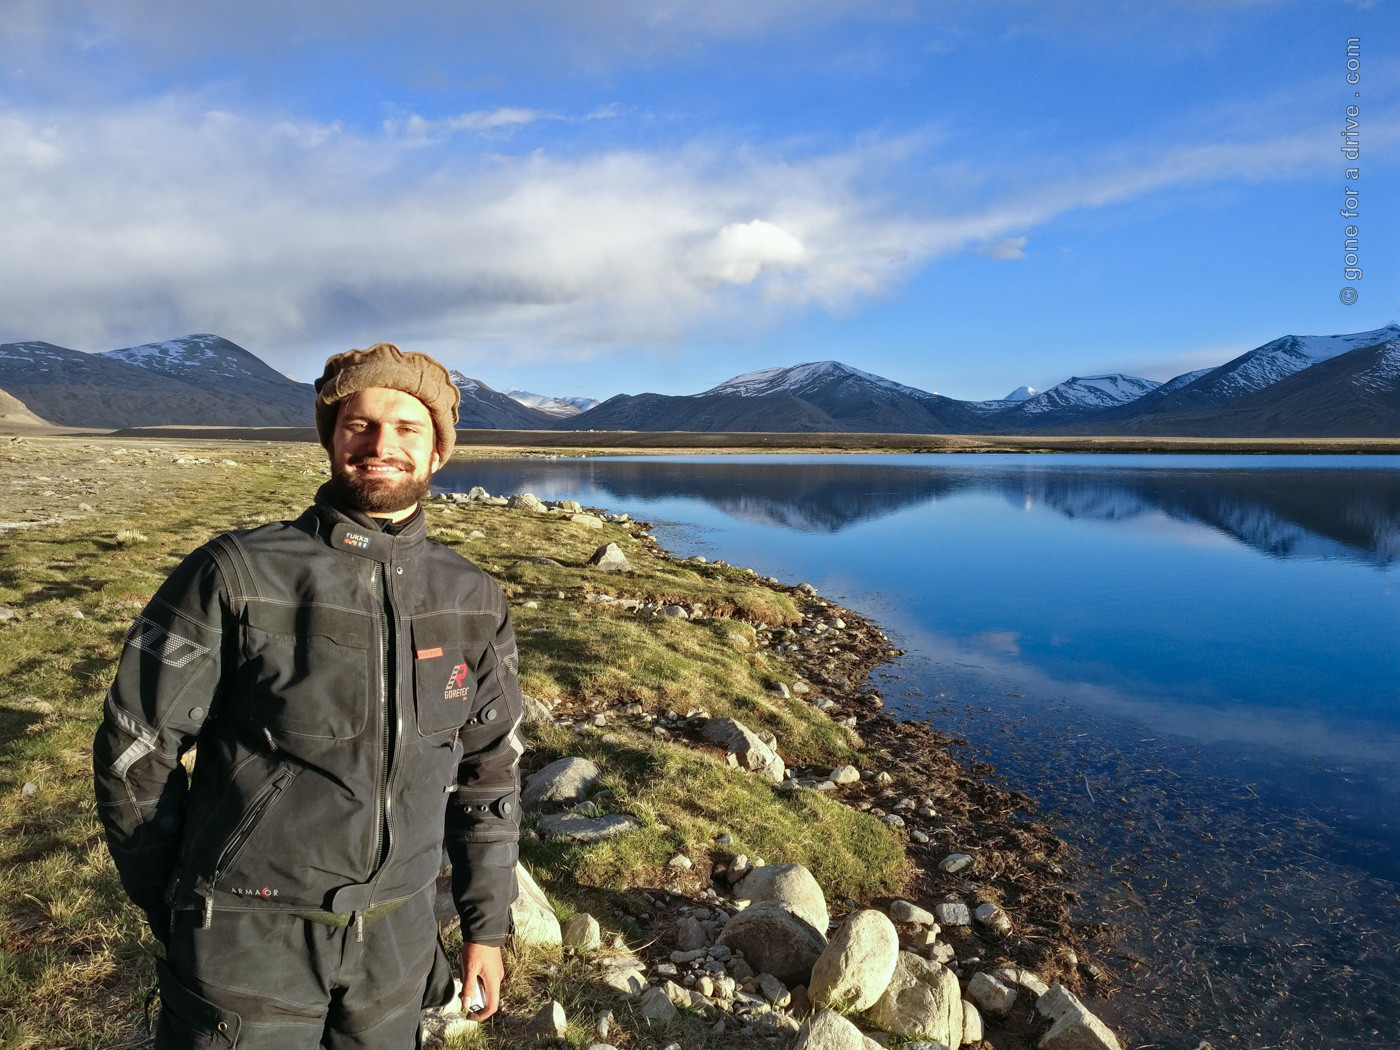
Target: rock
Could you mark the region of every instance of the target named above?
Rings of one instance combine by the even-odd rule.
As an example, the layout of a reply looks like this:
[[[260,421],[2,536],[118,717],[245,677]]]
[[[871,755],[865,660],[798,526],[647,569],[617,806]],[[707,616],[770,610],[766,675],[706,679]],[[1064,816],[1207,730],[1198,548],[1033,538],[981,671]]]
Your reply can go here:
[[[523,721],[527,724],[538,724],[552,721],[552,712],[550,706],[543,700],[522,693],[523,709]]]
[[[579,524],[591,529],[601,529],[604,523],[600,517],[587,513],[574,513],[567,516],[568,520],[574,523]]]
[[[550,815],[542,818],[538,826],[539,832],[544,838],[564,838],[574,841],[588,843],[602,841],[638,828],[640,824],[632,817],[616,814],[595,818],[591,818],[572,813]]]
[[[954,874],[961,872],[971,866],[974,859],[969,855],[961,853],[955,853],[947,856],[938,864],[938,870],[945,873]]]
[[[890,910],[890,917],[894,922],[933,926],[936,922],[935,916],[925,909],[903,900],[896,900],[891,903]]]
[[[844,785],[855,783],[860,780],[860,772],[854,765],[846,764],[837,767],[831,771],[828,778],[835,784]]]
[[[528,807],[549,803],[568,804],[586,800],[589,792],[601,776],[601,771],[595,763],[587,759],[574,757],[565,757],[550,763],[529,777],[521,796],[521,803]]]
[[[1037,1000],[1048,992],[1049,986],[1036,974],[1028,970],[1012,967],[1005,967],[994,970],[993,975],[1009,986],[1013,985],[1023,989]]]
[[[829,912],[821,888],[805,866],[789,863],[754,867],[734,888],[734,897],[755,902],[764,901],[778,901],[818,930],[824,933],[830,924]]]
[[[998,934],[1004,935],[1011,932],[1012,926],[1011,921],[1004,911],[996,904],[989,901],[978,906],[973,913],[976,920]]]
[[[652,987],[643,993],[639,1002],[639,1011],[642,1017],[649,1021],[665,1024],[675,1019],[678,1015],[676,1007],[668,997],[665,991],[659,987]]]
[[[506,506],[513,509],[524,509],[539,513],[546,513],[547,509],[543,502],[531,493],[525,493],[509,496]]]
[[[609,543],[598,547],[588,561],[588,565],[601,571],[614,572],[622,572],[631,571],[631,566],[621,548],[615,543]]]
[[[683,606],[677,605],[662,605],[656,613],[661,616],[682,619],[690,619],[689,614]]]
[[[526,1037],[534,1041],[561,1040],[567,1038],[567,1021],[563,1005],[556,1000],[551,1000],[534,1015],[526,1025]]]
[[[683,952],[690,952],[703,949],[708,947],[710,938],[704,927],[694,915],[684,917],[677,930],[677,946]]]
[[[601,947],[601,928],[597,919],[585,912],[573,917],[565,922],[561,928],[563,946],[572,947],[584,952],[589,952]]]
[[[583,1050],[617,1050],[612,1044],[600,1043],[595,1042],[595,1043],[586,1044]]]
[[[606,1039],[610,1031],[614,1013],[610,1010],[604,1010],[598,1017],[596,1021],[595,1028],[597,1034],[600,1039]]]
[[[622,994],[638,994],[647,988],[647,982],[641,966],[641,960],[630,954],[602,960],[599,978],[601,984]]]
[[[901,951],[889,987],[866,1015],[882,1028],[896,1035],[918,1035],[950,1045],[960,1044],[963,1030],[962,1001],[957,978],[949,969],[910,953]]]
[[[21,619],[20,614],[15,610],[7,606],[0,606],[0,622],[16,621]]]
[[[732,718],[716,718],[708,721],[700,732],[703,738],[736,754],[741,767],[760,774],[773,783],[780,784],[784,778],[784,764],[777,752],[743,724]]]
[[[981,1014],[976,1006],[971,1002],[965,999],[963,1002],[964,1022],[962,1041],[964,1045],[977,1043],[985,1039],[985,1028]]]
[[[749,858],[746,854],[738,854],[731,862],[727,870],[726,879],[732,885],[744,878],[752,868]]]
[[[524,943],[558,945],[562,943],[562,936],[559,922],[553,908],[527,869],[516,863],[517,895],[510,908],[510,912],[515,938]]]
[[[778,681],[771,684],[768,691],[783,699],[790,699],[792,695],[788,687],[785,683]]]
[[[945,902],[934,905],[934,910],[936,921],[945,926],[970,926],[972,922],[972,915],[966,904],[958,902]]]
[[[719,937],[719,944],[742,953],[749,967],[757,967],[758,971],[771,974],[787,985],[807,984],[813,965],[826,946],[826,936],[809,922],[793,913],[778,900],[762,900],[745,908],[727,921]],[[735,976],[740,974],[736,965]]]
[[[1065,987],[1056,984],[1037,1000],[1036,1008],[1042,1014],[1052,1018],[1054,1022],[1038,1044],[1041,1050],[1122,1050],[1115,1035]]]
[[[886,771],[882,771],[877,774],[875,780],[878,786],[885,786],[893,782],[893,776]]]
[[[760,973],[756,979],[758,989],[768,1001],[777,1007],[784,1007],[791,1001],[791,995],[786,985],[772,974],[766,973]]]
[[[37,794],[39,790],[37,784],[30,782],[26,782],[21,789],[21,797],[28,798]]]
[[[668,866],[680,870],[689,870],[693,868],[693,863],[688,857],[683,854],[678,854],[667,861]]]
[[[885,991],[894,972],[899,952],[898,934],[890,920],[878,910],[866,909],[855,913],[847,918],[814,965],[807,993],[816,1007],[830,1007],[845,1012],[860,1012],[872,1006]]]
[[[1005,1017],[1015,1005],[1017,991],[989,973],[979,971],[972,978],[967,987],[967,998],[972,1002],[986,1015],[998,1018]]]
[[[490,498],[490,494],[480,485],[471,487],[466,496],[467,500],[473,502],[483,501]]]
[[[799,1030],[792,1050],[865,1050],[866,1039],[855,1025],[832,1009],[821,1010],[805,1021]]]

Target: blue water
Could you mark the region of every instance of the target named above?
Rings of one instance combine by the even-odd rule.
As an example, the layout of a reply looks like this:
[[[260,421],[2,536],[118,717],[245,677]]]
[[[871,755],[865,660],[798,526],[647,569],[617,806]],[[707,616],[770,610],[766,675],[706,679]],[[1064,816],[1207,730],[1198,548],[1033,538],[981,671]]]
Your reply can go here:
[[[802,581],[875,619],[907,654],[876,677],[889,709],[967,738],[969,755],[991,759],[1011,785],[1029,793],[1082,855],[1106,902],[1116,893],[1151,901],[1155,925],[1142,927],[1133,959],[1190,956],[1226,1004],[1157,1046],[1187,1046],[1193,1036],[1235,1037],[1236,1001],[1289,999],[1235,1045],[1261,1047],[1323,1037],[1315,1017],[1328,1015],[1327,1046],[1389,1046],[1394,1024],[1375,1029],[1375,974],[1396,987],[1396,880],[1400,880],[1400,478],[1400,461],[1386,457],[1304,457],[860,454],[488,459],[456,458],[437,478],[437,489],[534,493],[543,499],[574,499],[651,522],[662,545],[678,554],[720,558],[793,583]],[[1207,897],[1239,927],[1244,944],[1290,907],[1305,946],[1242,961],[1228,922],[1204,937],[1198,911]],[[1330,1000],[1280,968],[1319,946],[1318,968],[1345,964],[1362,985],[1333,982]],[[1344,936],[1319,902],[1318,872],[1351,887],[1346,904],[1366,920]],[[1139,976],[1150,998],[1149,974],[1170,972],[1163,958]]]

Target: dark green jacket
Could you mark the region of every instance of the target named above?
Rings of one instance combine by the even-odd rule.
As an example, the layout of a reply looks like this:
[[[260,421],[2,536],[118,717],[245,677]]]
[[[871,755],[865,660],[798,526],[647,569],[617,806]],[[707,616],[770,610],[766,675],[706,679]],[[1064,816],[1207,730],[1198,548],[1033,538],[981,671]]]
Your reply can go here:
[[[453,889],[466,941],[499,945],[508,933],[518,838],[519,693],[516,648],[505,598],[486,574],[452,550],[427,540],[421,511],[396,536],[378,530],[369,519],[331,506],[324,491],[299,519],[220,536],[183,560],[129,631],[93,749],[98,810],[126,892],[157,921],[172,909],[199,909],[210,923],[221,910],[273,909],[328,918],[371,917],[427,887],[439,870],[444,843],[453,866]],[[191,777],[179,759],[193,746],[197,749]]]

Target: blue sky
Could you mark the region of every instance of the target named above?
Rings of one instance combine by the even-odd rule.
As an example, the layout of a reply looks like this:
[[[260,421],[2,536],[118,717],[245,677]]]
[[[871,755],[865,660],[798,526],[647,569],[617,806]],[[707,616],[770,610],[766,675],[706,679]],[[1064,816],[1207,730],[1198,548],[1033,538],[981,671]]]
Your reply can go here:
[[[878,0],[521,0],[490,2],[7,0],[0,40],[0,340],[41,339],[92,352],[206,330],[229,337],[295,377],[312,379],[329,353],[382,340],[425,351],[499,389],[515,386],[553,395],[698,392],[743,371],[831,358],[948,396],[976,399],[1113,370],[1159,379],[1222,361],[1279,335],[1357,332],[1400,320],[1400,22],[1393,2],[882,2]],[[1361,280],[1344,279],[1344,227],[1358,225]],[[1358,106],[1359,159],[1341,154],[1347,105]],[[1360,38],[1357,83],[1347,83],[1347,38]],[[1357,219],[1341,218],[1346,186],[1360,187]]]

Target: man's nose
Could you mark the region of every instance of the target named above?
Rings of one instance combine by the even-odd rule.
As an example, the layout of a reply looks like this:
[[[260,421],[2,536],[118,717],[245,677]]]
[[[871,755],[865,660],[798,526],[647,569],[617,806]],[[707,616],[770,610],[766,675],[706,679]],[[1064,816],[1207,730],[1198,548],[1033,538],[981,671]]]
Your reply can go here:
[[[379,427],[372,432],[371,439],[374,454],[382,459],[393,447],[393,435],[389,428]]]

